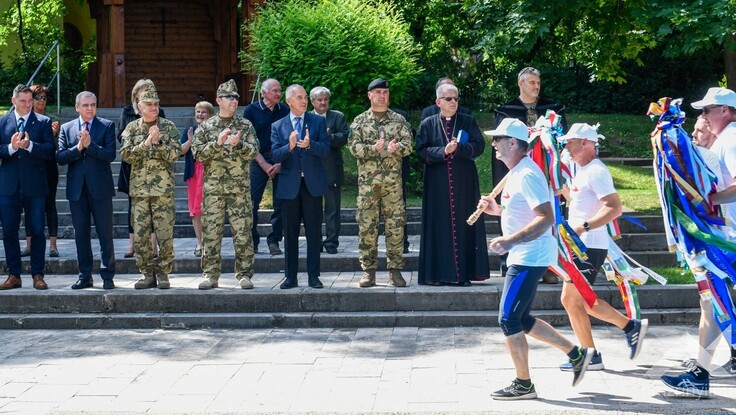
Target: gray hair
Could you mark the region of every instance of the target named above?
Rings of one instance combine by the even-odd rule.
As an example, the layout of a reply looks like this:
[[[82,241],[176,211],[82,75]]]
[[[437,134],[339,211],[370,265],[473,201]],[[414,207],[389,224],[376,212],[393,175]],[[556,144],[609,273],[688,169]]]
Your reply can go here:
[[[321,95],[325,95],[329,98],[331,97],[331,93],[329,89],[325,87],[321,86],[317,86],[310,91],[310,100],[314,100],[316,98]]]
[[[289,86],[288,86],[285,93],[285,99],[289,99],[295,89],[300,88],[304,90],[304,89],[301,85],[297,84],[293,84]]]
[[[14,88],[13,93],[13,98],[18,98],[21,93],[31,93],[32,95],[32,89],[28,86],[23,84],[19,84]]]
[[[443,93],[448,90],[450,91],[454,91],[459,98],[459,93],[457,87],[452,84],[446,83],[438,86],[436,90],[436,98],[440,98],[440,97],[444,96]]]
[[[541,72],[537,69],[533,67],[525,67],[519,72],[518,76],[518,80],[520,81],[526,78],[527,75],[533,75],[537,76],[541,78]]]
[[[440,88],[438,87],[444,84],[450,84],[455,85],[454,81],[451,78],[447,77],[441,77],[443,78],[439,78],[435,85],[435,89]]]
[[[138,102],[138,95],[143,88],[152,86],[155,88],[153,81],[147,78],[143,78],[138,80],[134,86],[131,91],[131,103],[135,114],[139,115],[137,106]]]
[[[75,101],[75,105],[79,105],[82,99],[90,97],[94,98],[96,104],[97,100],[97,99],[95,94],[89,91],[83,91],[78,94],[77,95]]]
[[[273,82],[277,82],[279,81],[273,78],[267,78],[261,85],[260,91],[262,95],[266,93],[267,93]]]

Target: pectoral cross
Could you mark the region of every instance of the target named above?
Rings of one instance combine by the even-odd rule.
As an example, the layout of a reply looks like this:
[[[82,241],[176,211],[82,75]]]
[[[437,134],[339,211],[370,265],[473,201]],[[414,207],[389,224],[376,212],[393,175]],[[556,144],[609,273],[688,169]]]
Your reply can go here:
[[[150,23],[152,24],[161,23],[161,33],[163,45],[166,45],[166,23],[171,23],[175,24],[178,22],[175,20],[166,20],[166,10],[162,8],[161,11],[161,20],[151,20]]]

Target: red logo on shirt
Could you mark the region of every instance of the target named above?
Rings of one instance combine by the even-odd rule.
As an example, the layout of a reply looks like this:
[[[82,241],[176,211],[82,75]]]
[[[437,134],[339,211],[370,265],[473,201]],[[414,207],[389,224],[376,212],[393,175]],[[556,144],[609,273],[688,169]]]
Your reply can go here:
[[[502,194],[502,198],[507,199],[511,198],[510,197],[509,193],[505,192]]]

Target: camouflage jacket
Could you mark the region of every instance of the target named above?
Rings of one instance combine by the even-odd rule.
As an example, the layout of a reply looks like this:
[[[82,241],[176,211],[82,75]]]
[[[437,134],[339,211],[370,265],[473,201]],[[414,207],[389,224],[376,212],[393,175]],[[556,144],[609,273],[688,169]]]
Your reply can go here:
[[[356,157],[358,164],[358,178],[359,184],[389,181],[401,181],[402,158],[409,155],[412,150],[412,139],[410,125],[402,116],[389,109],[386,115],[382,119],[376,118],[370,109],[355,118],[351,126],[352,135],[349,147],[352,154]],[[380,131],[384,133],[384,146],[380,153],[375,150],[375,144],[379,139]],[[395,153],[388,153],[388,144],[396,138],[399,147]]]
[[[259,153],[259,144],[252,123],[236,114],[231,120],[224,122],[218,114],[202,123],[196,132],[193,140],[192,149],[195,159],[204,163],[204,194],[243,194],[248,192],[250,188],[250,163]],[[240,142],[235,146],[226,143],[221,146],[217,145],[218,135],[226,128],[230,128],[230,134],[241,133]]]
[[[156,122],[160,132],[159,144],[146,147],[144,143],[147,138],[149,129],[141,118],[128,124],[121,135],[122,141],[121,153],[122,159],[131,165],[129,196],[134,197],[151,197],[167,195],[173,195],[174,189],[174,176],[173,163],[179,158],[181,146],[179,140],[179,132],[172,121],[159,117]]]

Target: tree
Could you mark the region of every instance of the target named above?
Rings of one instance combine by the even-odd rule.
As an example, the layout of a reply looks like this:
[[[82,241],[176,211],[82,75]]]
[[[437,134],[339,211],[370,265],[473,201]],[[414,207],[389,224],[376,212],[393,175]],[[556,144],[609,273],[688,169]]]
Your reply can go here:
[[[20,44],[23,59],[28,67],[35,67],[55,41],[64,39],[61,22],[66,11],[62,0],[18,0],[1,16],[0,33],[0,45],[6,46],[16,39]]]
[[[261,9],[255,20],[244,24],[243,28],[250,40],[251,50],[240,54],[248,70],[253,69],[263,77],[275,77],[286,85],[297,83],[308,89],[318,85],[329,87],[333,94],[331,106],[341,110],[350,118],[363,111],[367,102],[366,88],[372,79],[383,77],[390,80],[392,101],[399,104],[408,92],[412,81],[421,70],[416,62],[416,49],[403,18],[394,6],[384,3],[371,3],[359,0],[287,0],[276,2],[271,2]]]

